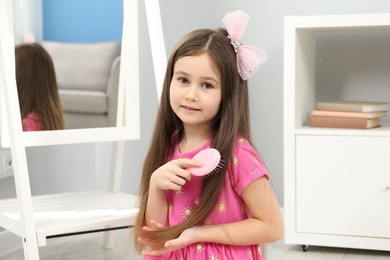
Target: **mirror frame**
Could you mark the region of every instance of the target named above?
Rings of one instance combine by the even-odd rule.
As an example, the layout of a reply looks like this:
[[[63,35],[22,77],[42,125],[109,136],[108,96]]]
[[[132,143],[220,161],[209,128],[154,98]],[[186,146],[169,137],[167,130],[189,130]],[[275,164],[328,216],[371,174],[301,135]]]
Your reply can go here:
[[[165,75],[167,64],[167,58],[165,45],[163,31],[159,2],[158,0],[145,0],[145,6],[150,42],[154,69],[155,79],[157,94],[157,98],[160,103],[162,93]]]
[[[138,16],[138,0],[123,0],[123,27],[121,49],[121,58],[117,114],[117,122],[116,127],[88,128],[82,129],[72,129],[41,131],[21,132],[25,147],[96,142],[118,141],[129,140],[136,140],[140,138],[140,117],[139,74],[139,39]],[[0,143],[1,147],[10,147],[10,136],[9,131],[11,131],[8,116],[20,118],[20,111],[14,111],[10,108],[10,114],[6,113],[4,98],[12,96],[12,91],[6,92],[6,88],[16,90],[14,41],[13,18],[13,0],[0,0],[0,76],[2,79],[0,81],[0,116],[0,127],[1,139]],[[17,110],[19,110],[19,104],[17,103]],[[18,99],[16,91],[16,101]]]

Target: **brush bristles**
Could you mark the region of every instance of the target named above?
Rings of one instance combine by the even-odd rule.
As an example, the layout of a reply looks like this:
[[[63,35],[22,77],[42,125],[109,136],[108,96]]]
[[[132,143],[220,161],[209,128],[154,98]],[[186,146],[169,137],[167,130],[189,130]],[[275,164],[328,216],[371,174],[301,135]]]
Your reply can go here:
[[[223,168],[225,164],[225,161],[221,159],[219,163],[213,171],[208,174],[203,176],[204,180],[205,179],[212,177],[215,174],[219,173]]]

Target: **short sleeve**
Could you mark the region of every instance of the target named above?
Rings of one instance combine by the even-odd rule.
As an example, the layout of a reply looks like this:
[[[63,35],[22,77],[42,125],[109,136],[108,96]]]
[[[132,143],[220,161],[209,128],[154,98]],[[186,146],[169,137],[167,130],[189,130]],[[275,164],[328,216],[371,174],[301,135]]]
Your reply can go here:
[[[233,188],[237,194],[241,196],[244,189],[250,184],[256,180],[264,176],[269,180],[269,174],[262,159],[256,151],[245,138],[238,138],[234,147],[232,157],[232,161],[230,166],[230,170],[229,174]]]
[[[33,113],[28,114],[22,121],[23,129],[23,131],[37,131],[42,130],[42,129],[39,117],[38,115],[32,112]]]

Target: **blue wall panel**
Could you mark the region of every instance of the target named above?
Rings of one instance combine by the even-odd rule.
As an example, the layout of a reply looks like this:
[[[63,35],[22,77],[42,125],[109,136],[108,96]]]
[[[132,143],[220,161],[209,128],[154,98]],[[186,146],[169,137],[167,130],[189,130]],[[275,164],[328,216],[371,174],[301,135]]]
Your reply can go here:
[[[73,42],[88,42],[111,41],[121,41],[122,34],[123,12],[123,0],[43,0],[43,39],[50,41]]]

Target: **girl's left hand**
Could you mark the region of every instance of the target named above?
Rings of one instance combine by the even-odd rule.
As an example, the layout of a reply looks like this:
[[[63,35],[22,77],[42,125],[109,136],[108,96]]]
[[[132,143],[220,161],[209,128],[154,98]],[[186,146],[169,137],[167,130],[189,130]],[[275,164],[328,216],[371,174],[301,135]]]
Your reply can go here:
[[[141,252],[142,255],[154,256],[159,255],[173,251],[194,243],[196,242],[195,239],[195,227],[184,230],[180,235],[180,236],[175,239],[167,241],[162,248],[154,248],[153,245],[152,241],[150,241],[141,237],[138,238],[138,241],[146,246],[148,249]],[[166,227],[161,224],[151,219],[150,223],[155,227],[151,228],[144,225],[143,229],[151,231]]]

